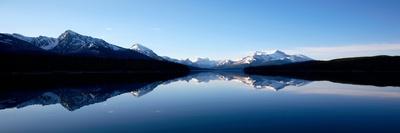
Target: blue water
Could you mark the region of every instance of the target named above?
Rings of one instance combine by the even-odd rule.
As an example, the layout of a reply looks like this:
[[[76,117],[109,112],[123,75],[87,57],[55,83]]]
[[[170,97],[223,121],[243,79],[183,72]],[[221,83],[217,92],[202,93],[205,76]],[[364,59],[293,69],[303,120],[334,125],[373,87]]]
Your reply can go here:
[[[237,74],[230,74],[202,73],[184,77],[137,86],[139,88],[125,89],[115,88],[115,91],[100,92],[101,88],[87,88],[94,91],[82,91],[82,89],[68,88],[53,91],[49,90],[17,103],[15,99],[11,98],[0,101],[0,133],[27,132],[119,132],[123,131],[130,132],[261,132],[387,132],[400,133],[400,87],[379,87],[367,85],[356,85],[336,83],[328,81],[311,81],[281,77],[267,76],[253,76]]]

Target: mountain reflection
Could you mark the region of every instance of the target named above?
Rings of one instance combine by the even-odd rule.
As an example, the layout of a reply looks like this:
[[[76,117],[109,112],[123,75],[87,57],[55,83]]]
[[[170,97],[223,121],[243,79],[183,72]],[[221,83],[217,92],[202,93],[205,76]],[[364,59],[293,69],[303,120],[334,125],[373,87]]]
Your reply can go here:
[[[69,111],[73,111],[85,106],[106,101],[107,99],[126,93],[130,92],[136,96],[141,96],[151,91],[160,84],[164,82],[184,75],[166,74],[152,74],[138,75],[134,74],[122,75],[110,75],[88,75],[46,76],[19,77],[3,78],[9,80],[3,83],[0,90],[0,110],[10,108],[21,108],[33,105],[44,105],[60,104]]]
[[[33,105],[44,105],[60,104],[69,111],[73,111],[85,106],[106,101],[108,99],[122,94],[129,93],[136,97],[140,97],[152,91],[161,84],[168,84],[179,81],[187,81],[185,82],[193,81],[201,83],[206,83],[213,80],[236,81],[260,90],[272,90],[276,91],[284,88],[288,86],[301,86],[309,83],[309,81],[297,79],[272,76],[268,76],[248,75],[237,72],[202,72],[200,73],[195,73],[182,77],[173,76],[166,78],[156,78],[143,80],[143,78],[139,77],[128,82],[113,82],[116,80],[108,81],[90,82],[90,84],[80,84],[71,86],[61,83],[59,85],[55,82],[44,80],[47,82],[37,83],[33,85],[27,84],[25,85],[24,81],[18,81],[18,85],[23,85],[22,88],[14,89],[12,85],[4,86],[1,88],[11,87],[11,89],[2,90],[3,92],[0,96],[0,110],[10,108],[21,108]],[[43,88],[35,86],[38,84],[44,84]],[[45,86],[48,84],[56,84],[56,86]],[[82,83],[86,81],[78,81]]]
[[[284,88],[288,86],[302,86],[308,84],[310,81],[292,78],[283,77],[279,76],[271,76],[251,75],[245,74],[240,72],[214,71],[212,72],[205,72],[197,73],[170,81],[167,81],[166,83],[178,81],[185,81],[187,82],[192,81],[200,83],[207,83],[214,80],[233,81],[241,82],[242,83],[251,87],[255,89],[266,90],[271,90],[276,91]]]
[[[1,99],[0,104],[0,109],[11,108],[15,107],[17,108],[21,108],[32,105],[42,105],[61,104],[62,106],[70,111],[73,111],[87,105],[103,102],[112,97],[122,94],[130,92],[140,92],[153,89],[160,83],[158,82],[154,83],[136,83],[120,85],[106,86],[89,86],[72,88],[68,88],[52,89],[48,91],[43,92],[40,94],[35,93],[31,94],[26,93],[26,95],[22,94],[22,93],[8,99]]]
[[[140,88],[130,92],[133,95],[137,97],[143,96],[144,95],[152,91],[159,85],[163,83],[163,81],[159,81],[152,83]]]

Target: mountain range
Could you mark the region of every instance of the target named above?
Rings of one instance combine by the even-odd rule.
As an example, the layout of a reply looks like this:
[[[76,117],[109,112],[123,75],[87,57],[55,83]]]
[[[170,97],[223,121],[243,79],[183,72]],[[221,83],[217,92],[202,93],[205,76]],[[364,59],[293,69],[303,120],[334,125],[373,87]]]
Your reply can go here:
[[[0,34],[0,41],[3,52],[7,50],[14,49],[14,51],[19,48],[21,52],[33,51],[38,52],[38,51],[55,53],[63,55],[79,55],[101,57],[123,58],[130,59],[151,59],[151,58],[134,50],[123,48],[109,43],[101,39],[95,38],[88,36],[82,35],[70,30],[68,30],[63,33],[57,38],[48,37],[44,36],[34,37],[28,37],[18,34]],[[24,50],[18,47],[25,47]]]
[[[309,61],[313,60],[313,59],[304,55],[298,54],[300,55],[290,55],[283,52],[284,51],[277,50],[272,53],[265,52],[259,51],[254,52],[253,54],[242,58],[238,60],[231,60],[227,59],[223,60],[212,60],[208,58],[198,58],[193,61],[189,59],[185,59],[181,60],[172,58],[167,56],[160,56],[158,55],[150,49],[142,45],[138,44],[135,44],[130,48],[155,59],[162,60],[166,60],[177,63],[183,64],[189,66],[201,68],[216,69],[236,69],[238,68],[242,69],[246,67],[252,66],[273,65],[277,65],[293,63]]]
[[[108,99],[122,94],[129,93],[136,97],[141,97],[151,92],[158,86],[162,84],[164,85],[182,81],[187,82],[192,81],[202,83],[216,80],[231,81],[239,82],[258,90],[263,90],[278,91],[289,86],[302,86],[307,84],[312,81],[298,79],[272,76],[249,75],[241,73],[215,72],[205,72],[201,73],[196,73],[177,78],[175,77],[159,77],[148,79],[121,81],[119,80],[115,81],[112,79],[106,79],[102,81],[97,80],[93,80],[93,76],[88,79],[84,78],[83,80],[95,81],[82,84],[75,82],[70,82],[74,84],[64,84],[64,80],[72,81],[76,80],[81,81],[82,79],[59,77],[60,79],[49,77],[49,80],[45,80],[42,82],[48,82],[55,85],[44,84],[40,82],[35,82],[40,79],[35,78],[32,83],[25,80],[19,82],[20,87],[23,87],[23,91],[19,91],[18,87],[12,86],[14,88],[8,88],[2,84],[4,90],[0,95],[0,110],[11,108],[22,108],[34,105],[40,105],[44,106],[48,105],[59,104],[69,111],[74,111],[86,106],[106,101]]]
[[[152,56],[147,53],[141,53],[144,51],[152,51],[148,49],[144,49],[138,45],[134,45],[132,49],[120,47],[109,43],[101,39],[88,36],[82,35],[70,30],[67,30],[58,37],[55,38],[43,36],[35,37],[28,37],[18,34],[14,34],[0,33],[0,57],[3,62],[3,67],[2,72],[33,72],[56,71],[72,71],[76,72],[91,71],[120,71],[153,72],[185,72],[189,71],[188,67],[184,65],[172,62]]]
[[[358,57],[342,58],[325,61],[311,61],[287,64],[280,65],[248,67],[244,69],[244,72],[248,74],[267,75],[278,75],[303,79],[310,80],[327,80],[342,83],[359,84],[381,86],[399,86],[400,84],[399,76],[400,72],[400,56],[390,56],[383,55],[379,56],[363,57]]]
[[[300,62],[314,60],[304,55],[290,55],[278,50],[272,53],[258,51],[250,55],[237,60],[212,60],[208,58],[198,58],[193,61],[188,59],[181,60],[168,57],[169,56],[160,56],[150,49],[140,44],[136,43],[129,48],[125,48],[111,44],[101,39],[88,36],[82,35],[71,30],[67,30],[58,37],[55,38],[43,36],[35,37],[29,37],[14,33],[15,34],[0,34],[0,52],[5,53],[51,53],[59,55],[92,57],[111,58],[125,59],[148,60],[153,60],[165,62],[171,62],[185,65],[194,68],[219,69],[242,69],[251,66],[272,65],[276,65]]]

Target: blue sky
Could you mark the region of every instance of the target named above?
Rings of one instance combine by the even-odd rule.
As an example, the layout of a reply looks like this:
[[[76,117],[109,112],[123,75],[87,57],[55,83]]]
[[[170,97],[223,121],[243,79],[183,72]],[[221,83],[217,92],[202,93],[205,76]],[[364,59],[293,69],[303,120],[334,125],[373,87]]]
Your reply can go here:
[[[7,33],[19,33],[29,36],[37,36],[42,35],[56,37],[66,30],[70,29],[79,33],[103,39],[111,43],[124,47],[129,47],[135,42],[140,43],[152,49],[160,55],[165,55],[176,58],[209,57],[213,59],[237,58],[248,54],[253,51],[281,49],[290,53],[305,54],[317,59],[327,59],[352,56],[374,55],[379,54],[400,55],[400,1],[396,0],[252,0],[131,0],[88,0],[84,1],[80,0],[1,0],[0,5],[1,18],[0,25],[0,32]]]

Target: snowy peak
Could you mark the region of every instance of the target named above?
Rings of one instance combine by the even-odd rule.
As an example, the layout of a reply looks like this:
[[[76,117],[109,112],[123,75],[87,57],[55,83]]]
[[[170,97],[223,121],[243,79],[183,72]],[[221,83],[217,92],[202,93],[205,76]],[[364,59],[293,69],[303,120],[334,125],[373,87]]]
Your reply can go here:
[[[284,58],[289,56],[291,55],[288,55],[285,53],[279,50],[277,50],[271,53],[261,51],[257,51],[251,56],[256,57],[256,56],[263,57],[268,57],[276,59]]]
[[[195,59],[194,58],[193,62],[214,62],[208,58],[204,58],[200,57]]]
[[[272,52],[257,51],[254,52],[253,55],[288,55],[284,52],[279,50],[276,50]]]
[[[154,53],[155,54],[152,50],[138,43],[134,43],[131,47],[131,49],[135,50],[139,52],[150,53]]]
[[[61,39],[68,37],[81,36],[83,36],[71,30],[67,30],[61,34],[58,38],[62,38]]]
[[[95,54],[96,53],[101,53],[101,51],[105,52],[106,51],[117,51],[122,49],[122,48],[115,45],[109,43],[101,39],[95,38],[92,37],[79,34],[71,30],[67,30],[58,37],[58,45],[53,49],[62,53],[76,53],[83,52]]]
[[[198,66],[204,67],[207,68],[215,67],[217,65],[218,61],[211,60],[208,58],[198,58],[196,59],[192,62]]]
[[[272,53],[275,54],[282,55],[286,55],[286,53],[283,53],[285,52],[278,50],[274,50],[276,51]]]
[[[303,55],[289,55],[282,51],[278,50],[275,51],[271,53],[269,52],[257,51],[250,55],[242,58],[236,61],[230,60],[229,59],[223,60],[211,60],[208,58],[198,58],[193,61],[173,60],[172,61],[169,57],[169,60],[174,62],[196,67],[205,68],[226,69],[238,69],[250,66],[267,65],[275,65],[291,63],[313,60],[313,59]]]
[[[278,61],[282,61],[279,63],[289,63],[300,62],[305,61],[312,60],[312,59],[306,56],[302,55],[289,55],[279,50],[277,50],[272,53],[263,52],[259,51],[256,51],[252,56],[248,56],[244,58],[242,58],[241,62],[242,62],[255,65],[262,65],[263,63],[267,63],[273,61],[277,62]]]
[[[285,53],[279,50],[276,50],[276,51],[269,55],[270,56],[274,58],[284,58],[289,56],[291,55],[288,55]]]
[[[43,36],[35,37],[29,37],[21,35],[21,34],[14,33],[10,35],[16,38],[30,43],[37,47],[42,48],[40,49],[48,50],[53,48],[58,44],[58,40],[55,38],[47,37]]]
[[[102,39],[93,38],[89,36],[85,36],[71,30],[67,30],[61,34],[58,38],[58,40],[66,40],[70,41],[77,40],[84,41],[89,40],[93,40],[95,39],[100,40]]]
[[[205,68],[213,68],[218,66],[222,61],[215,60],[211,60],[208,58],[197,58],[193,60],[189,59],[190,58],[184,59],[180,59],[182,60],[172,58],[165,56],[161,58],[165,58],[163,59],[173,62],[182,64],[194,67]]]
[[[163,58],[159,56],[154,52],[150,49],[138,43],[135,43],[129,48],[143,54],[155,59],[160,60],[164,60]]]
[[[38,36],[40,37],[33,38],[31,42],[32,43],[41,48],[45,50],[49,50],[52,49],[58,45],[58,39],[54,38],[47,37],[43,36]]]

